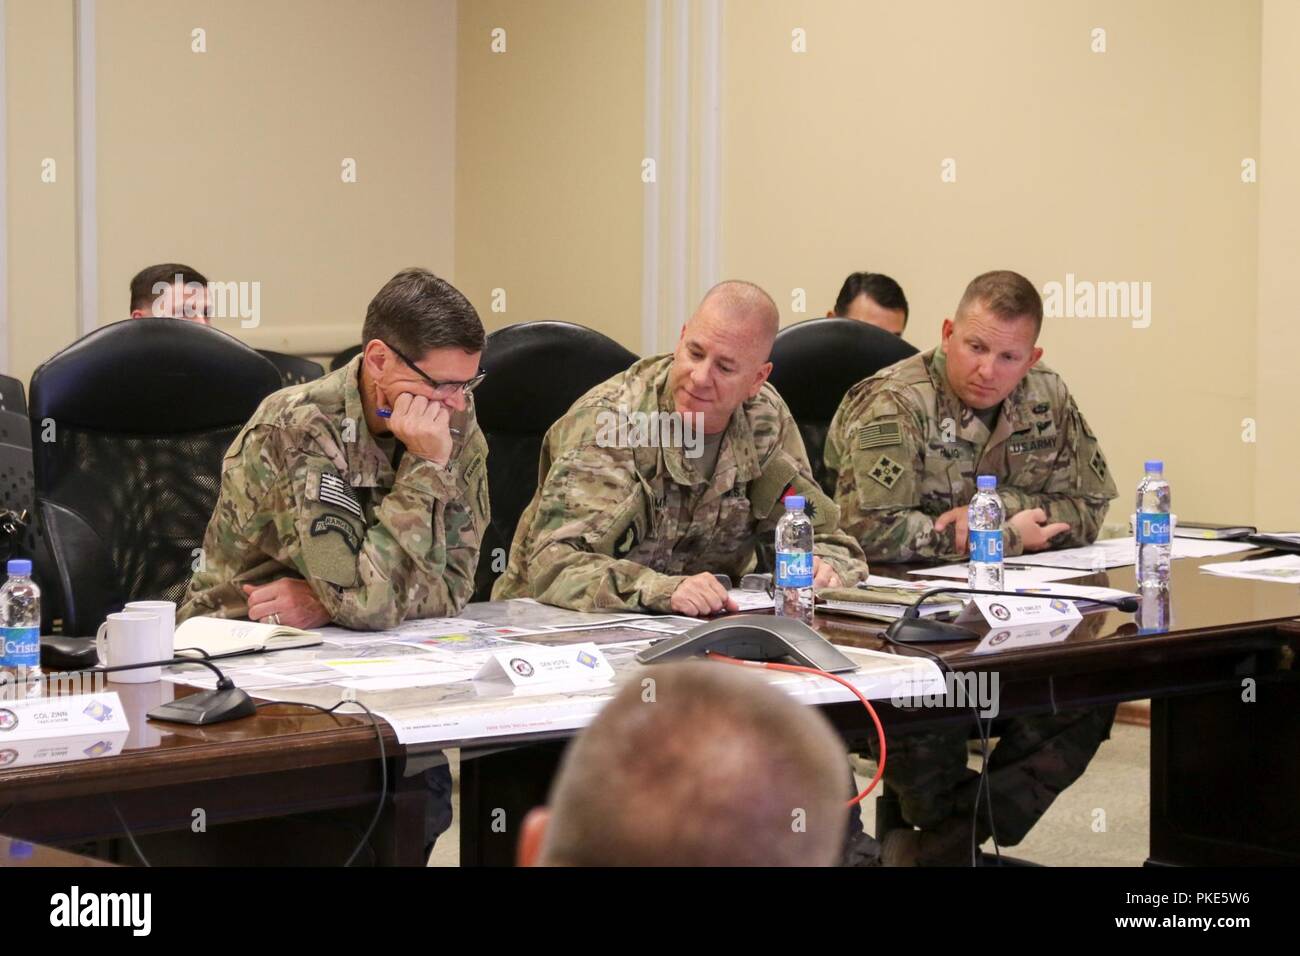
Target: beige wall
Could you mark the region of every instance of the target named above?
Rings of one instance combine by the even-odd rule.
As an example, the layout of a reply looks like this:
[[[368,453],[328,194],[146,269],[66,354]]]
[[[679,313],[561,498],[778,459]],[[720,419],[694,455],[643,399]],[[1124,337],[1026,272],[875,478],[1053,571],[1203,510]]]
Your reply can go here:
[[[392,0],[364,6],[342,0],[231,0],[218,4],[170,0],[116,0],[96,5],[96,186],[98,194],[98,324],[127,317],[129,280],[142,266],[161,261],[187,261],[215,281],[260,283],[260,325],[245,329],[236,316],[215,325],[258,347],[305,353],[331,353],[356,342],[367,301],[390,275],[409,264],[454,274],[455,0]],[[36,363],[77,337],[74,284],[76,273],[73,62],[75,42],[72,0],[10,0],[8,7],[10,270],[10,369],[25,380]],[[39,156],[58,158],[58,185],[39,183]],[[356,183],[342,182],[343,159],[356,160]],[[206,30],[206,52],[192,52],[192,30]]]
[[[40,362],[76,337],[76,179],[73,80],[73,4],[34,0],[7,0],[5,5],[7,114],[8,292],[8,374],[21,378],[26,388],[30,373]],[[43,162],[53,160],[54,182],[42,182]]]
[[[1151,327],[1123,319],[1049,318],[1041,342],[1101,435],[1123,494],[1111,517],[1121,521],[1143,457],[1165,456],[1180,515],[1300,527],[1290,479],[1300,461],[1292,420],[1300,239],[1299,11],[1291,0],[1165,0],[1075,3],[845,0],[730,0],[722,5],[719,274],[754,279],[775,294],[786,323],[824,313],[846,272],[869,267],[901,280],[914,307],[908,339],[929,348],[967,279],[984,268],[1015,267],[1042,285],[1065,278],[1152,283]],[[709,234],[701,136],[711,119],[700,103],[712,65],[703,54],[706,3],[664,0],[662,59],[647,64],[645,0],[389,0],[385,3],[120,0],[96,4],[99,321],[124,314],[128,277],[145,262],[180,258],[223,280],[261,282],[262,326],[221,325],[259,347],[325,354],[351,342],[369,295],[398,267],[419,262],[449,275],[473,300],[490,328],[541,317],[579,321],[643,352],[643,289],[659,295],[650,330],[661,346],[671,341],[688,301],[711,279],[699,260]],[[9,371],[20,376],[75,336],[76,228],[72,0],[7,0]],[[647,148],[646,74],[660,70],[659,181],[648,188],[639,177]],[[660,221],[657,269],[642,270],[648,210]],[[673,76],[687,62],[689,117],[683,121]],[[1241,183],[1241,160],[1259,160],[1259,184]],[[339,181],[344,157],[358,160],[358,184]],[[40,183],[40,161],[57,160],[58,182]],[[206,29],[207,53],[190,52],[193,28]],[[1090,51],[1092,28],[1106,29],[1106,53]],[[678,10],[688,10],[689,44],[678,43]],[[688,203],[680,221],[672,191],[685,182]],[[791,52],[792,29],[806,31],[807,53]],[[941,182],[943,159],[956,160],[957,182]],[[492,29],[505,29],[506,53],[492,53]],[[1243,441],[1243,419],[1254,419],[1259,442]]]
[[[545,319],[574,321],[604,332],[638,352],[641,302],[643,109],[644,91],[643,0],[544,0],[476,0],[460,5],[456,197],[457,284],[479,310],[489,330],[518,322]],[[505,30],[505,53],[492,53],[492,30]],[[493,289],[504,290],[505,312],[493,311]]]
[[[1051,280],[1144,281],[1152,283],[1152,323],[1145,329],[1119,318],[1049,318],[1042,334],[1046,362],[1063,374],[1104,445],[1122,494],[1110,518],[1126,521],[1144,457],[1164,457],[1180,515],[1208,520],[1247,520],[1254,512],[1254,447],[1241,442],[1241,421],[1255,406],[1257,187],[1240,183],[1240,160],[1259,153],[1260,6],[1258,2],[979,3],[752,0],[728,5],[725,48],[723,270],[768,286],[790,321],[826,313],[845,274],[862,268],[889,273],[903,283],[913,309],[907,339],[930,348],[970,277],[989,268],[1016,268],[1041,287]],[[1106,29],[1107,53],[1090,52],[1093,27]],[[791,312],[793,289],[807,289],[807,315]],[[807,53],[791,52],[791,30],[806,30]],[[956,159],[956,182],[941,182],[941,161]]]
[[[1296,391],[1300,358],[1300,323],[1296,315],[1300,296],[1300,112],[1300,5],[1290,0],[1264,0],[1261,96],[1259,290],[1257,334],[1258,349],[1256,393],[1250,415],[1257,419],[1256,466],[1256,521],[1271,530],[1300,529],[1300,500],[1295,479],[1300,468],[1300,428],[1296,427],[1300,401]]]
[[[158,261],[185,260],[217,281],[261,282],[261,325],[245,331],[234,318],[216,324],[259,347],[290,351],[336,350],[357,341],[368,298],[399,268],[420,264],[449,275],[453,262],[454,1],[390,0],[362,5],[346,0],[229,0],[219,4],[165,0],[122,0],[97,6],[100,322],[125,316],[128,280],[141,266]],[[207,53],[192,53],[191,30],[206,29]],[[356,183],[342,182],[342,163],[356,160]]]

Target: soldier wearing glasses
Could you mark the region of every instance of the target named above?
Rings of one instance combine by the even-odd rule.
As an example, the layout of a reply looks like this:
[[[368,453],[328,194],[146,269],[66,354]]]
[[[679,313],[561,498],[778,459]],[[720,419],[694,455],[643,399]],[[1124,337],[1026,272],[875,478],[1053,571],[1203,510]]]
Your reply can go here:
[[[470,599],[482,533],[489,518],[485,441],[474,418],[471,391],[484,378],[478,367],[485,333],[475,309],[454,287],[425,270],[409,268],[392,278],[370,302],[363,328],[364,350],[351,363],[319,380],[281,390],[265,400],[225,454],[220,495],[179,617],[213,615],[307,628],[333,623],[357,629],[388,629],[409,618],[456,615]]]

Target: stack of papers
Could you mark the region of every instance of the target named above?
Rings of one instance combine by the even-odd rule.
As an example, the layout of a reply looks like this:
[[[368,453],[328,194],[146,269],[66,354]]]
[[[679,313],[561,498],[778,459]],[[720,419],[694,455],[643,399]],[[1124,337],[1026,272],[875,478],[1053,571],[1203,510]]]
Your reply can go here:
[[[1030,566],[1069,569],[1097,572],[1113,568],[1134,565],[1136,561],[1136,541],[1132,536],[1099,541],[1092,545],[1077,548],[1021,554],[1005,562],[1006,567]],[[1173,538],[1173,559],[1213,557],[1254,549],[1258,546],[1243,542]]]
[[[1215,575],[1268,582],[1300,584],[1300,555],[1285,555],[1277,557],[1203,565],[1201,570]]]

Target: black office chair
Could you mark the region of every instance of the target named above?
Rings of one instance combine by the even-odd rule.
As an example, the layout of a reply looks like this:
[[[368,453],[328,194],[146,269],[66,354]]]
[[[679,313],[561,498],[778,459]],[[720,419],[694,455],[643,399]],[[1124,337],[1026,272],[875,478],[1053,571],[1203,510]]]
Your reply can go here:
[[[30,450],[32,445],[32,424],[26,414],[0,408],[0,443],[12,445]],[[40,427],[38,422],[38,432]]]
[[[475,600],[487,600],[504,563],[492,569],[494,551],[507,555],[520,517],[536,490],[540,451],[544,433],[585,392],[630,366],[638,356],[599,332],[574,324],[555,321],[536,321],[505,327],[488,335],[481,363],[488,376],[474,394],[477,419],[489,446],[488,469],[491,521],[483,540],[475,582]]]
[[[14,413],[26,415],[27,411],[27,406],[22,382],[18,379],[5,375],[0,375],[0,409]]]
[[[356,345],[343,350],[333,357],[330,364],[330,371],[335,371],[346,365],[357,355],[362,351],[362,345]]]
[[[231,441],[265,396],[281,388],[280,375],[269,361],[229,335],[210,328],[169,319],[142,318],[115,323],[87,335],[37,368],[30,385],[32,422],[54,421],[53,441],[38,441],[34,450],[36,490],[42,524],[56,563],[64,612],[64,633],[73,636],[91,635],[107,614],[136,599],[181,600],[190,577],[219,491],[221,460]]]
[[[319,363],[297,356],[266,350],[258,350],[258,352],[275,366],[280,375],[284,387],[301,384],[321,378],[324,374],[324,369]]]
[[[814,476],[828,494],[835,493],[822,459],[830,422],[845,394],[854,384],[884,368],[917,353],[917,349],[897,336],[863,322],[839,318],[823,318],[804,321],[781,330],[776,337],[771,356],[773,370],[769,379],[785,401],[800,430]]]
[[[29,440],[26,447],[14,444],[0,443],[0,509],[11,515],[0,515],[0,551],[6,558],[27,558],[33,562],[33,578],[41,591],[42,633],[51,633],[54,620],[61,615],[57,572],[44,535],[38,522],[33,472],[33,458]],[[4,568],[0,565],[0,580],[4,579]]]

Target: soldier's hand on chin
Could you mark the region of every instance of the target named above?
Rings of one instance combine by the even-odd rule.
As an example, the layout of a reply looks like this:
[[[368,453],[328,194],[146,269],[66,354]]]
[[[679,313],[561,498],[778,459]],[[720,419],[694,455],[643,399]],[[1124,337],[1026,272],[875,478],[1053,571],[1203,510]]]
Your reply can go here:
[[[248,617],[251,621],[283,625],[303,629],[326,625],[331,622],[331,617],[306,581],[298,578],[282,578],[261,586],[242,585],[248,604]]]
[[[445,405],[422,396],[403,393],[393,402],[392,413],[388,421],[388,426],[393,435],[401,441],[408,452],[444,467],[450,458],[454,440],[450,430],[450,409]]]
[[[687,577],[682,580],[670,598],[670,606],[673,613],[701,617],[718,613],[724,610],[735,611],[739,608],[730,598],[727,591],[711,573],[704,572]]]
[[[1044,550],[1051,545],[1051,538],[1070,529],[1070,524],[1062,522],[1048,523],[1045,511],[1039,507],[1019,512],[1007,521],[1019,531],[1023,550],[1027,552]]]

